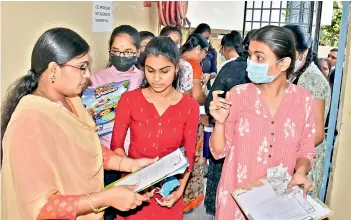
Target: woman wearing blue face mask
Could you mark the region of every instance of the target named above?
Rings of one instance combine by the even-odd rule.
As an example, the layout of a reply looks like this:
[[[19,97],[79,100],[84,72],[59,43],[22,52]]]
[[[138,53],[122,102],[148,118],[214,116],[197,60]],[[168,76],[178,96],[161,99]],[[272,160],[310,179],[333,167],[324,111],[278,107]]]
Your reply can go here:
[[[314,97],[305,89],[287,82],[287,78],[293,71],[295,60],[295,45],[291,32],[281,27],[267,26],[257,30],[250,40],[249,49],[249,57],[247,61],[247,68],[248,76],[253,83],[236,86],[227,93],[225,98],[218,97],[223,91],[213,91],[214,98],[210,106],[210,113],[216,121],[215,127],[210,142],[212,154],[215,159],[226,158],[223,167],[222,174],[217,193],[216,210],[215,220],[245,219],[239,208],[231,196],[231,192],[235,189],[257,183],[261,178],[265,178],[267,174],[267,169],[277,166],[283,166],[292,177],[289,188],[295,185],[303,185],[305,194],[312,189],[312,184],[306,177],[315,156],[314,144],[315,128],[315,118]]]
[[[293,32],[296,46],[296,58],[297,60],[295,64],[294,74],[288,79],[293,83],[305,88],[316,98],[316,134],[315,141],[317,156],[314,162],[313,169],[310,171],[309,176],[312,180],[315,186],[314,195],[318,196],[322,181],[324,161],[326,148],[326,145],[324,140],[325,136],[325,124],[330,107],[331,97],[331,90],[328,81],[318,67],[319,61],[312,49],[312,41],[303,28],[297,25],[287,25],[284,27]]]

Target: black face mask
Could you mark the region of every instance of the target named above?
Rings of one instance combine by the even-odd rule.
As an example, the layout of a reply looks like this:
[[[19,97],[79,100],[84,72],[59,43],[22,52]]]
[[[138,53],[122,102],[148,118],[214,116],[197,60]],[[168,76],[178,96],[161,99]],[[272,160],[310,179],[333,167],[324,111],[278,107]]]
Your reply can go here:
[[[110,54],[110,61],[113,66],[119,71],[124,72],[128,71],[133,65],[137,64],[138,58],[137,56],[127,57],[115,56],[111,56]]]

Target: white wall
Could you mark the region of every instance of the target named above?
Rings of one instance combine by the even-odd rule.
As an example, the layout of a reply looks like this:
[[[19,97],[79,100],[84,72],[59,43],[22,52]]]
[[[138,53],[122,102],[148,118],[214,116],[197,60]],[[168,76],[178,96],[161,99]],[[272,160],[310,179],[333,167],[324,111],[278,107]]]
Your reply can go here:
[[[80,34],[90,44],[91,48],[90,54],[93,60],[92,65],[93,72],[100,69],[105,68],[108,61],[108,42],[111,32],[92,33],[92,7],[93,3],[88,1],[59,1],[41,2],[37,1],[19,2],[14,2],[8,1],[1,4],[1,42],[2,46],[1,51],[1,98],[5,94],[5,90],[18,78],[26,73],[30,68],[30,59],[32,50],[36,41],[42,33],[50,28],[59,26],[70,28]],[[140,30],[147,30],[157,34],[158,32],[158,19],[157,8],[154,2],[150,8],[144,8],[143,2],[139,1],[119,2],[114,0],[113,5],[113,13],[114,27],[123,24],[129,24]]]
[[[209,24],[212,29],[235,30],[242,30],[243,24],[244,15],[244,11],[245,1],[189,1],[188,10],[187,16],[191,23],[191,27],[195,27],[201,23],[205,23]]]
[[[209,24],[212,29],[232,30],[236,30],[241,31],[243,28],[245,5],[245,1],[189,1],[188,11],[187,16],[191,23],[191,26],[195,28],[199,23],[205,23]],[[262,2],[264,8],[270,8],[270,1],[255,1],[254,8],[261,8]],[[279,10],[272,11],[271,21],[275,22],[279,22]],[[264,10],[262,17],[262,21],[269,21],[269,10]],[[261,10],[255,10],[254,17],[254,21],[259,21],[261,17]],[[246,21],[252,21],[252,12],[250,9],[246,15]],[[273,1],[272,8],[280,8],[280,1]],[[247,1],[247,8],[253,8],[253,1]],[[253,29],[260,28],[258,23],[254,23]],[[287,1],[282,1],[282,6],[286,8]],[[246,26],[245,30],[247,31],[251,30],[251,23],[250,26]],[[281,18],[282,22],[285,18],[284,14],[282,14]],[[268,25],[268,23],[262,23],[262,26]]]

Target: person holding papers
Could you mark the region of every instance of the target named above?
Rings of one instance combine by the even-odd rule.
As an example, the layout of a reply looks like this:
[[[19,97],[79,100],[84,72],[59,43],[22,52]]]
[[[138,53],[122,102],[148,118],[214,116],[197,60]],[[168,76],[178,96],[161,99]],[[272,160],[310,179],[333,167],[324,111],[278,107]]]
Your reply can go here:
[[[84,107],[79,96],[90,77],[89,46],[83,38],[72,30],[64,28],[53,28],[41,35],[34,47],[31,60],[31,69],[13,85],[3,105],[1,120],[1,137],[3,154],[2,179],[2,196],[1,200],[2,210],[2,219],[11,220],[58,219],[71,219],[100,220],[103,216],[104,212],[99,212],[99,208],[110,206],[123,211],[135,208],[150,198],[134,192],[137,186],[120,186],[103,192],[103,169],[118,170],[126,172],[134,172],[154,162],[157,159],[132,159],[118,155],[100,144],[94,121]]]
[[[240,220],[245,218],[231,195],[234,190],[241,187],[245,187],[258,182],[262,178],[266,178],[268,168],[282,165],[292,177],[292,181],[289,186],[302,185],[306,194],[313,189],[312,184],[306,177],[316,155],[314,147],[315,127],[315,99],[307,90],[287,82],[287,77],[293,72],[295,60],[295,46],[292,33],[285,28],[273,26],[267,26],[257,30],[250,40],[249,49],[249,57],[247,61],[247,68],[248,76],[253,83],[236,86],[229,91],[224,98],[218,97],[223,91],[213,91],[214,98],[210,105],[210,112],[216,121],[215,127],[210,140],[212,154],[217,159],[226,157],[223,167],[221,179],[218,187],[215,220]]]
[[[199,116],[199,106],[196,100],[187,95],[176,90],[178,81],[179,50],[176,44],[168,37],[156,37],[149,42],[145,49],[145,81],[142,88],[129,92],[123,94],[117,107],[111,145],[111,149],[120,155],[126,155],[124,148],[124,142],[127,130],[130,128],[131,132],[131,138],[128,155],[132,158],[147,158],[162,157],[170,153],[183,146],[185,149],[185,154],[189,162],[189,168],[183,175],[177,176],[180,186],[168,196],[162,199],[159,194],[155,194],[155,198],[148,204],[130,212],[121,214],[123,217],[118,216],[118,220],[153,220],[158,219],[181,220],[183,215],[183,201],[182,196],[194,163],[195,148],[197,131]],[[162,187],[158,185],[155,187]]]

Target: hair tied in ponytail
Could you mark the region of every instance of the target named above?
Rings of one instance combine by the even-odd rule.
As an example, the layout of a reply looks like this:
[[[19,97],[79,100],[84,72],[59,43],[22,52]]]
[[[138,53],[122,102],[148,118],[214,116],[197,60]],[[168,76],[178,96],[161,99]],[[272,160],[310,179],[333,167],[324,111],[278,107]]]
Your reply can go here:
[[[32,70],[28,70],[27,76],[28,75],[29,76],[31,81],[33,82],[37,81],[36,77],[36,73]]]

